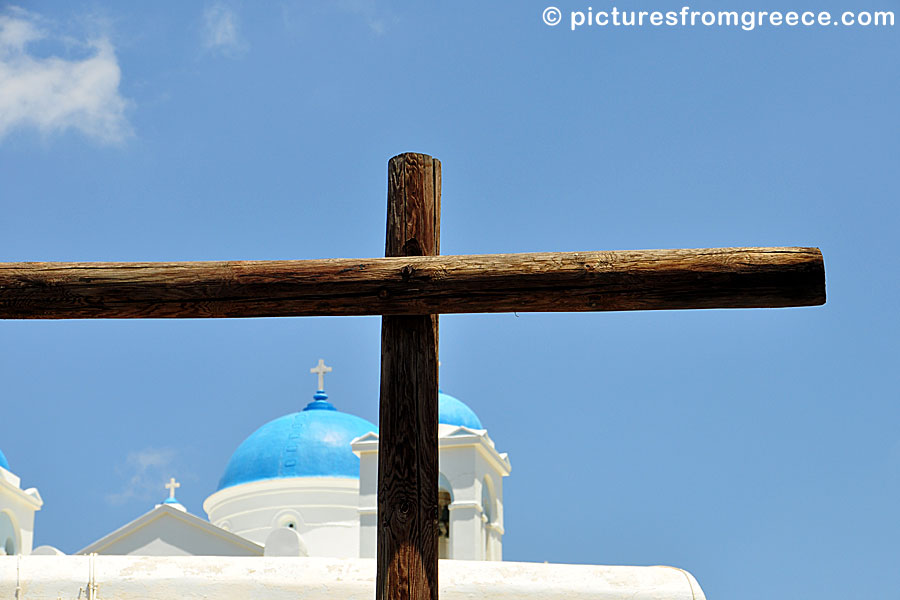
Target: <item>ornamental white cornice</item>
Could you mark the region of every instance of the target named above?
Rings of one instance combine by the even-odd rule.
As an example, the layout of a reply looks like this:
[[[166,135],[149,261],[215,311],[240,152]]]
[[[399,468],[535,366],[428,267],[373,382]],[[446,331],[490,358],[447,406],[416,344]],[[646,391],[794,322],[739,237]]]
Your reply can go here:
[[[1,467],[0,468],[0,490],[4,490],[8,494],[19,501],[30,506],[35,510],[40,509],[44,502],[36,488],[29,488],[23,491],[20,487],[20,478],[11,472]]]
[[[493,464],[498,471],[502,472],[504,476],[509,475],[512,467],[507,453],[501,453],[496,450],[494,443],[484,429],[474,429],[463,426],[453,426],[441,425],[438,442],[439,448],[463,447],[474,446],[484,458]],[[351,448],[357,456],[378,451],[379,436],[372,431],[351,441]]]

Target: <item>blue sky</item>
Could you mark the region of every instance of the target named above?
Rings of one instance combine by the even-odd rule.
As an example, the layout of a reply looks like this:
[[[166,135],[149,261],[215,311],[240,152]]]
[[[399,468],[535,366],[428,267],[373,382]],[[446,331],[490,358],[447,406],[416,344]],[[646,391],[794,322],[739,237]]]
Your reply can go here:
[[[458,315],[441,317],[441,387],[471,405],[514,467],[505,485],[505,559],[608,564],[672,564],[692,571],[712,599],[879,597],[897,595],[900,483],[897,335],[900,130],[897,28],[581,28],[544,26],[541,2],[414,4],[350,0],[335,2],[154,3],[46,2],[3,5],[0,42],[0,261],[274,259],[383,256],[387,159],[403,150],[430,153],[443,162],[442,251],[446,254],[651,248],[788,245],[820,246],[825,256],[829,303],[808,309],[583,314]],[[37,519],[37,542],[74,552],[149,509],[165,496],[168,476],[182,480],[178,498],[197,515],[236,446],[260,424],[306,405],[316,384],[308,369],[321,357],[335,368],[326,385],[337,408],[377,421],[379,318],[299,319],[0,322],[0,378],[4,383],[0,446],[25,486],[38,486],[46,504]],[[773,2],[770,10],[900,10],[897,0]],[[620,9],[680,10],[674,1],[621,0]],[[757,9],[743,0],[700,4],[697,9]],[[590,6],[559,1],[563,14]]]

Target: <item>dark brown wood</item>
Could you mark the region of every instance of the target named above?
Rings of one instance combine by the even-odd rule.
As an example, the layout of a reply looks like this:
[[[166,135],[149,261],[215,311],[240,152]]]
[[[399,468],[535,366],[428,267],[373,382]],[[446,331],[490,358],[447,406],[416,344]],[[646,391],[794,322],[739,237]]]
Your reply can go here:
[[[384,316],[382,322],[382,349],[379,434],[377,567],[376,600],[438,600],[437,502],[438,474],[438,315],[409,316]],[[428,156],[419,154],[405,154],[392,158],[389,165],[388,208],[386,251],[387,256],[406,256],[437,255],[439,250],[440,190],[440,162]]]
[[[714,308],[764,308],[820,305],[826,301],[823,256],[817,248],[723,248],[717,249],[656,250],[311,260],[162,263],[0,263],[0,318],[19,319],[248,317],[435,314],[460,313],[603,311]],[[437,248],[438,217],[432,215],[434,235],[432,242],[405,235],[389,240],[389,251],[413,250],[416,244],[433,242]],[[411,232],[420,225],[413,214],[388,214],[393,227]]]
[[[439,257],[441,176],[440,162],[423,154],[403,154],[389,161],[386,258],[291,261],[249,261],[170,263],[0,263],[0,318],[35,319],[99,318],[170,318],[383,315],[378,499],[377,600],[438,600],[437,529],[438,313],[537,311],[543,312],[811,306],[825,303],[824,262],[818,248],[738,248],[517,254]]]

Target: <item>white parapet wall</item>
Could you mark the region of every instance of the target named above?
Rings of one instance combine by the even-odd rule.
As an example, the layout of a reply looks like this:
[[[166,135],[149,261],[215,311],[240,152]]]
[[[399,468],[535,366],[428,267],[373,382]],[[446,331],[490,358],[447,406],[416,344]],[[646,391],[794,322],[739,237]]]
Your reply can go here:
[[[276,557],[155,557],[90,555],[86,556],[36,556],[0,557],[0,598],[22,600],[56,600],[63,598],[134,600],[157,600],[213,598],[220,600],[263,598],[267,600],[372,600],[375,592],[375,561],[371,559],[290,558]],[[706,600],[694,577],[684,570],[669,567],[602,566],[441,560],[439,570],[440,599],[445,600],[472,600],[479,598],[506,600]]]
[[[295,529],[301,536],[310,556],[317,557],[352,558],[359,556],[359,480],[354,478],[336,477],[292,477],[249,482],[228,487],[216,492],[207,498],[203,505],[211,523],[260,544],[264,544],[273,529],[288,527]]]

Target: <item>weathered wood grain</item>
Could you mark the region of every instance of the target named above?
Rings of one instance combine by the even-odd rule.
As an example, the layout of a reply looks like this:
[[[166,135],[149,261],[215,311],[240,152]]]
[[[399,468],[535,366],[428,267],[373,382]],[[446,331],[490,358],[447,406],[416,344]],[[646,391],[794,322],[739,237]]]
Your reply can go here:
[[[825,303],[825,278],[822,254],[818,249],[785,247],[573,252],[456,256],[432,256],[284,261],[243,261],[164,263],[0,263],[0,318],[16,319],[265,317],[288,316],[395,315],[462,313],[602,311],[811,306]],[[398,227],[409,228],[418,216],[389,214]],[[406,235],[388,242],[403,248],[422,242]],[[439,225],[434,223],[436,249]]]
[[[411,316],[384,316],[382,322],[382,355],[379,436],[376,599],[381,600],[438,600],[437,504],[438,472],[438,315],[416,315]],[[426,155],[406,154],[392,159],[389,164],[388,209],[386,252],[389,256],[435,255],[439,252],[440,189],[439,184],[440,162]]]

